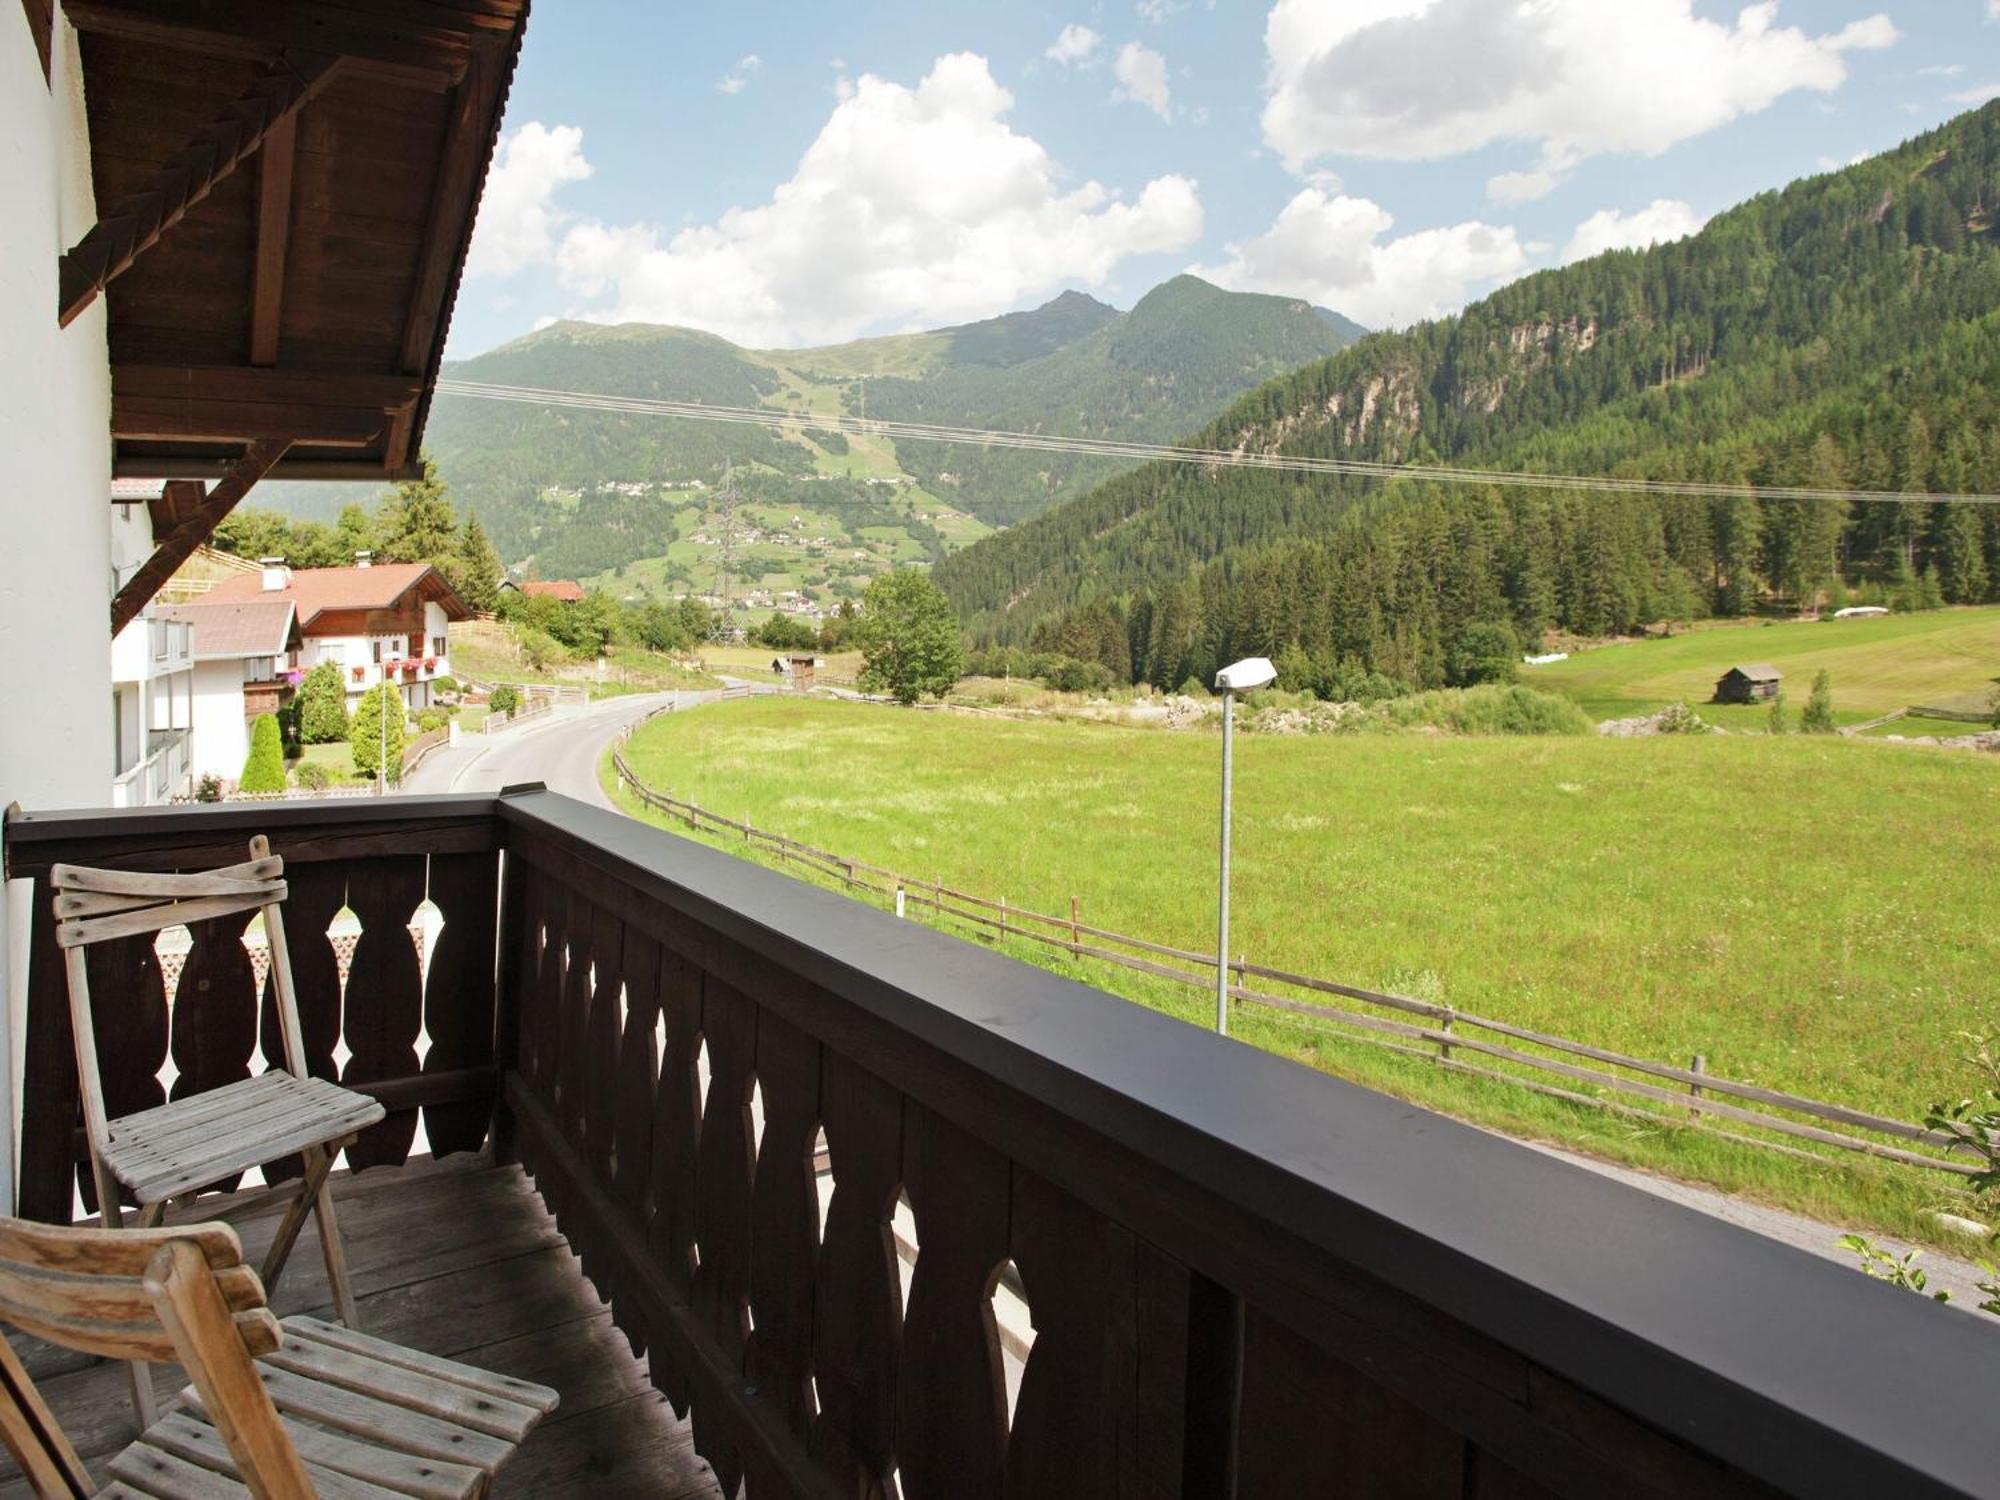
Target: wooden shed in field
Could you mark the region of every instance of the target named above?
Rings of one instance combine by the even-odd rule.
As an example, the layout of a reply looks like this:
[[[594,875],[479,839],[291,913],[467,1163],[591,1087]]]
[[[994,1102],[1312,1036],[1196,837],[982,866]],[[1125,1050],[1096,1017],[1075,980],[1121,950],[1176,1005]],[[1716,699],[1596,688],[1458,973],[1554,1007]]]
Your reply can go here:
[[[1712,702],[1747,704],[1775,698],[1781,690],[1782,674],[1770,664],[1749,664],[1733,667],[1717,681]]]

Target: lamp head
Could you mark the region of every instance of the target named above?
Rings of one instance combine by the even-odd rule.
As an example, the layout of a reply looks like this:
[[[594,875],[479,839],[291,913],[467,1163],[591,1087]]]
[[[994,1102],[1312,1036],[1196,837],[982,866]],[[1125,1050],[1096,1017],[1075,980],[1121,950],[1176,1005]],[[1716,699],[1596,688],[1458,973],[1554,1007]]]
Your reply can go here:
[[[1248,658],[1237,662],[1219,671],[1215,680],[1216,689],[1223,692],[1246,693],[1267,686],[1274,681],[1277,674],[1271,662],[1265,658]]]

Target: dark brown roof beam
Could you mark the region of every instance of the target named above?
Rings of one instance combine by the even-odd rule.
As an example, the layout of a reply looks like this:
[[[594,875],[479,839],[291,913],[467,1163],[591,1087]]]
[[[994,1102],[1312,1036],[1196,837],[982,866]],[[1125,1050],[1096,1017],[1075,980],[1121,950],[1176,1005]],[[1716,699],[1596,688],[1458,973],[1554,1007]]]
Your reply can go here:
[[[111,604],[111,632],[114,636],[136,617],[172,575],[212,534],[215,528],[278,461],[292,444],[287,437],[251,442],[226,475],[187,519],[181,522],[115,596]]]
[[[227,442],[285,438],[302,445],[364,448],[378,441],[390,420],[383,409],[294,402],[242,402],[201,398],[120,397],[114,387],[111,428],[114,437],[129,441],[192,441]]]
[[[250,364],[269,367],[277,363],[297,138],[296,114],[284,118],[268,132],[259,155],[256,243],[251,295]]]
[[[64,13],[79,30],[121,37],[213,56],[264,60],[294,47],[340,55],[352,70],[385,81],[441,92],[458,84],[474,51],[506,41],[507,18],[438,6],[416,7],[406,4],[377,7],[250,0],[64,0]],[[425,20],[412,18],[419,9]]]
[[[121,397],[230,401],[250,403],[293,402],[392,409],[408,405],[422,393],[421,376],[321,370],[295,365],[272,369],[247,367],[114,362],[112,373],[114,395]]]
[[[119,200],[60,260],[58,325],[67,327],[102,291],[266,140],[272,130],[293,117],[333,76],[341,60],[328,54],[291,53],[260,77],[251,90],[228,106],[222,118],[200,129],[191,143],[155,173],[149,187]]]

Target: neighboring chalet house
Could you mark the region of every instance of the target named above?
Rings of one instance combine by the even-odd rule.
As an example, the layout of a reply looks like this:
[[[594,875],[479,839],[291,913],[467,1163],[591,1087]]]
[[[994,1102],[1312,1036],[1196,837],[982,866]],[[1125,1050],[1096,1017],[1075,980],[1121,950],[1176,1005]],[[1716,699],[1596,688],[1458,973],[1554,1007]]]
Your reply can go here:
[[[1719,704],[1747,704],[1774,699],[1781,690],[1782,674],[1770,664],[1748,664],[1735,667],[1718,679],[1712,701]]]
[[[220,583],[204,598],[206,603],[282,601],[295,605],[301,646],[288,665],[299,677],[325,660],[338,664],[350,706],[382,680],[397,684],[408,706],[415,711],[433,704],[436,680],[449,674],[448,623],[469,618],[471,612],[442,573],[430,564],[375,564],[365,559],[351,567],[294,570],[279,562],[267,562],[256,576],[239,576]]]
[[[292,698],[298,678],[297,663],[301,641],[294,602],[284,597],[233,601],[216,599],[211,595],[189,603],[153,606],[150,623],[179,626],[192,632],[192,728],[191,773],[197,779],[208,774],[232,782],[241,775],[249,750],[249,727],[261,714],[278,712]]]
[[[193,765],[192,733],[196,714],[196,677],[191,626],[179,621],[143,617],[130,623],[113,639],[110,654],[112,701],[113,757],[110,801],[116,807],[163,805],[192,791]]]

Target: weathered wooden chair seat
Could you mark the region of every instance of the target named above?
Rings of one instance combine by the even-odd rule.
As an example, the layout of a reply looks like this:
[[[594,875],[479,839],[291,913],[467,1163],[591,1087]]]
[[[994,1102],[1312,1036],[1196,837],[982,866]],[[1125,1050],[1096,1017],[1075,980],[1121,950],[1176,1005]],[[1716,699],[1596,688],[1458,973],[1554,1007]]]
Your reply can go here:
[[[318,1077],[297,1077],[279,1068],[255,1077],[137,1113],[109,1120],[101,1159],[143,1206],[162,1201],[315,1146],[339,1141],[386,1117],[381,1103]]]
[[[233,1231],[221,1223],[119,1231],[33,1225],[0,1218],[0,1315],[23,1330],[61,1346],[111,1357],[178,1358],[192,1379],[166,1412],[109,1464],[110,1482],[97,1490],[11,1346],[0,1338],[0,1434],[39,1495],[78,1499],[91,1493],[187,1500],[257,1495],[272,1500],[361,1500],[389,1496],[474,1500],[487,1494],[495,1474],[559,1398],[552,1389],[405,1347],[312,1317],[275,1320]]]

